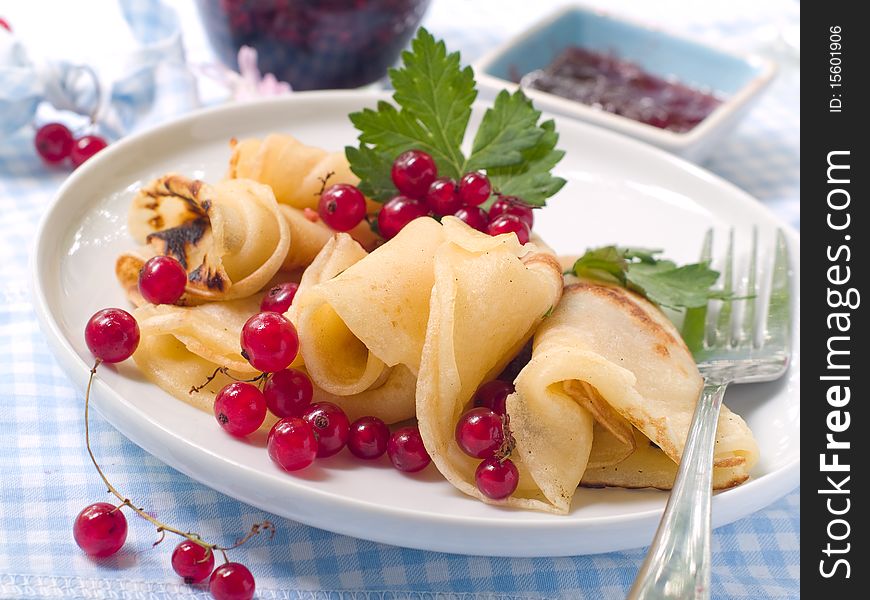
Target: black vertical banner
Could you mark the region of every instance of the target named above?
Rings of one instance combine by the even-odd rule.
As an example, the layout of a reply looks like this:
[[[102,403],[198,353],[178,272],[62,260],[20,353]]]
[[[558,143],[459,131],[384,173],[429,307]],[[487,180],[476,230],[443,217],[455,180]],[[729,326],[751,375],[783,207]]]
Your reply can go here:
[[[870,98],[867,93],[867,70],[870,65],[870,31],[859,13],[863,3],[840,1],[803,3],[802,26],[802,136],[803,140],[802,191],[803,290],[802,367],[802,467],[801,584],[808,598],[867,598],[868,569],[866,559],[870,542],[864,522],[869,508],[867,496],[870,468],[867,373],[870,369],[863,304],[870,301],[866,294],[868,243],[870,226],[864,206],[870,201],[868,149],[870,145]]]

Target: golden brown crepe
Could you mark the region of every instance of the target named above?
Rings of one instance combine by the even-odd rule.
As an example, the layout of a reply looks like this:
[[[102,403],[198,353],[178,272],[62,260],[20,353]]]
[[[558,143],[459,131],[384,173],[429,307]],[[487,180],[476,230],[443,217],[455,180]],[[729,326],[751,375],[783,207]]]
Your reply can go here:
[[[506,400],[511,429],[517,443],[516,461],[521,462],[547,501],[535,507],[567,513],[573,492],[580,480],[589,485],[617,485],[627,487],[666,487],[672,482],[703,381],[695,364],[673,324],[658,308],[632,292],[613,286],[582,282],[566,287],[561,303],[535,334],[532,359],[516,379],[517,391]],[[716,487],[726,487],[744,481],[757,457],[757,445],[744,421],[723,406],[719,424],[714,462]]]
[[[142,188],[133,200],[127,225],[135,240],[145,246],[142,252],[122,255],[116,263],[116,273],[122,285],[131,296],[135,294],[139,268],[149,256],[168,255],[177,259],[188,272],[188,281],[182,303],[192,304],[207,301],[224,301],[248,297],[263,288],[277,272],[285,261],[291,242],[290,229],[269,187],[249,180],[239,179],[211,185],[177,175],[165,175]]]

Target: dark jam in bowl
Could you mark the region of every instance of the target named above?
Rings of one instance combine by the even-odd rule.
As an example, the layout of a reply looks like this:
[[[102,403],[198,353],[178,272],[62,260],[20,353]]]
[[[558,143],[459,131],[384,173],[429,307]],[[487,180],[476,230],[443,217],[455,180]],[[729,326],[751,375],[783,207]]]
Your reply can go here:
[[[723,101],[712,94],[672,80],[662,78],[646,72],[637,65],[609,54],[601,53],[578,47],[569,47],[546,68],[529,73],[520,80],[522,86],[547,92],[663,129],[679,132],[689,131],[709,115]]]
[[[237,51],[243,45],[252,46],[258,51],[260,72],[273,72],[280,80],[289,82],[295,90],[360,87],[380,79],[395,62],[422,19],[430,0],[197,0],[200,15],[211,43],[220,60],[233,70],[237,70]]]

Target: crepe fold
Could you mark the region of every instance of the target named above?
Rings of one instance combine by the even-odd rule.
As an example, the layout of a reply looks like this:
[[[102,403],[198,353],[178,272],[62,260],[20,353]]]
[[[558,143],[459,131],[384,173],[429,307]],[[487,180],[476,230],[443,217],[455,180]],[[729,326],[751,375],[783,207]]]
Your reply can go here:
[[[215,397],[222,387],[236,379],[250,379],[259,374],[240,354],[239,335],[244,322],[259,310],[259,296],[192,306],[154,305],[146,304],[132,312],[140,327],[141,339],[133,358],[140,370],[152,381],[165,391],[177,398],[207,412],[212,412]],[[260,430],[267,431],[276,420],[270,415]],[[230,375],[215,372],[218,367],[227,367]],[[201,390],[194,391],[190,388],[204,385]]]
[[[516,457],[546,499],[536,507],[566,513],[579,482],[592,486],[649,487],[671,487],[703,382],[692,357],[671,321],[655,306],[632,292],[613,286],[581,282],[566,287],[560,304],[535,334],[532,358],[516,379],[516,392],[506,400],[511,430],[516,441]],[[757,458],[757,447],[747,424],[724,406],[719,421],[714,459],[714,488],[730,487],[745,480]]]
[[[336,273],[333,278],[321,277],[321,282],[298,291],[291,316],[304,342],[299,352],[314,383],[323,390],[336,396],[350,396],[384,384],[392,367],[403,365],[415,376],[418,370],[429,313],[429,298],[434,280],[433,262],[436,250],[445,240],[444,228],[433,219],[426,217],[411,222],[394,238],[360,260]],[[413,387],[408,396],[413,405]],[[325,248],[322,254],[328,256],[331,249]]]
[[[239,337],[244,322],[259,311],[260,295],[247,298],[192,306],[144,305],[133,311],[142,332],[140,344],[133,357],[138,366],[146,376],[170,394],[203,410],[211,412],[216,393],[233,379],[223,373],[214,373],[220,367],[226,367],[233,378],[250,379],[259,373],[240,355]],[[398,367],[389,372],[381,384],[356,395],[335,396],[314,386],[314,402],[329,401],[340,405],[352,420],[367,415],[374,415],[390,423],[414,417],[413,391],[416,379],[406,368]],[[333,276],[364,257],[366,253],[359,244],[346,234],[335,234],[327,243],[324,250],[304,273],[299,285],[301,291]],[[213,375],[212,380],[194,393],[190,387],[203,385]],[[273,423],[271,416],[264,427]],[[291,305],[290,317],[294,309]]]
[[[337,184],[357,185],[360,179],[353,173],[343,152],[329,152],[320,148],[304,144],[291,135],[283,134],[271,134],[262,139],[249,138],[239,141],[231,140],[231,154],[227,175],[229,179],[250,179],[269,186],[283,209],[294,235],[301,234],[300,243],[291,246],[285,267],[307,266],[331,235],[332,231],[318,219],[316,211],[321,192],[327,187]],[[348,233],[368,249],[372,249],[378,238],[371,230],[367,222],[363,221]],[[376,213],[380,206],[371,200],[367,200],[367,213]],[[302,214],[304,209],[311,209],[307,216]]]
[[[559,301],[563,286],[561,271],[553,255],[542,251],[532,244],[520,245],[515,235],[488,236],[477,232],[455,219],[444,218],[445,240],[435,252],[433,262],[433,282],[424,344],[416,389],[417,418],[420,432],[425,445],[439,471],[462,492],[488,502],[492,502],[479,492],[474,482],[474,472],[480,461],[468,457],[457,445],[454,434],[456,424],[480,384],[494,378],[529,340],[540,323]],[[523,507],[539,507],[541,493],[535,488],[523,487],[532,481],[521,473],[521,487],[509,498],[498,503]],[[591,419],[581,416],[585,421],[568,424],[571,428],[582,433],[585,426],[591,427]]]
[[[134,239],[145,246],[141,254],[126,253],[116,261],[116,276],[136,304],[138,273],[147,258],[156,255],[167,255],[176,258],[188,272],[188,281],[181,304],[193,304],[208,301],[224,301],[248,297],[263,288],[285,263],[291,243],[290,227],[280,211],[271,189],[267,186],[245,179],[223,181],[214,185],[171,174],[154,180],[139,191],[133,201],[128,219],[128,228]]]
[[[325,181],[330,185],[341,183],[357,185],[360,179],[353,174],[343,152],[329,152],[320,148],[304,144],[291,135],[281,134],[271,134],[262,139],[250,138],[231,142],[231,154],[227,176],[232,179],[240,178],[254,180],[267,185],[272,189],[278,202],[302,209],[307,207],[316,209],[320,193]]]

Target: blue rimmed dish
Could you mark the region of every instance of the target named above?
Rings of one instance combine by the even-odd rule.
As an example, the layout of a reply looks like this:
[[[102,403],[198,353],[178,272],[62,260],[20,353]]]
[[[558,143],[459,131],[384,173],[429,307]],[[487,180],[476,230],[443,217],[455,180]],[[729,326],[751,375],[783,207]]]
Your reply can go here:
[[[630,61],[651,74],[713,93],[723,101],[705,118],[689,131],[677,132],[660,128],[550,93],[526,87],[525,91],[539,109],[571,117],[618,131],[695,161],[700,161],[714,148],[717,141],[734,128],[773,79],[777,68],[772,61],[756,56],[748,56],[712,47],[693,40],[596,10],[575,6],[561,10],[516,36],[475,63],[474,68],[483,98],[491,98],[502,89],[516,89],[518,77],[545,67],[567,48],[577,46]]]

